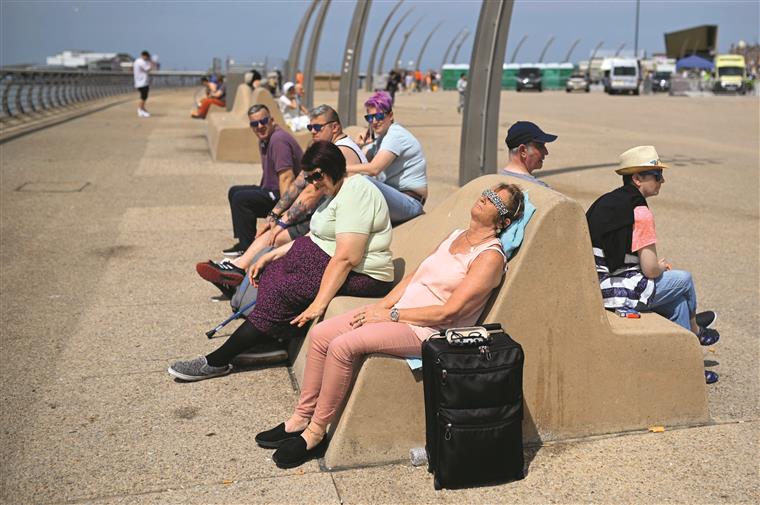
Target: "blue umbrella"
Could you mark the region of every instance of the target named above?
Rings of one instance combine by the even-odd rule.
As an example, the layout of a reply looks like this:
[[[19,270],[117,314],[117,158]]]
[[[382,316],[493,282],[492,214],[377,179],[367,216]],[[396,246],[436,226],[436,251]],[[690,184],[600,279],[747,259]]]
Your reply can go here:
[[[695,69],[712,71],[715,65],[710,61],[695,55],[692,55],[681,59],[677,61],[676,66],[676,70],[689,69]]]

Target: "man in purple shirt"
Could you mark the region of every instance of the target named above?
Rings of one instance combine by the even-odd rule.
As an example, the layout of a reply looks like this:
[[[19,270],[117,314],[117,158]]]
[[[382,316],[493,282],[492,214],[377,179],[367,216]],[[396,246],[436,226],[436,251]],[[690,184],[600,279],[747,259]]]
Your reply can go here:
[[[239,242],[222,252],[226,255],[234,257],[241,255],[250,245],[255,238],[257,218],[266,217],[280,198],[280,194],[286,191],[300,171],[300,161],[303,153],[296,140],[287,132],[279,128],[267,107],[257,103],[249,109],[248,115],[251,128],[259,140],[259,147],[263,174],[259,185],[243,185],[231,187],[228,194],[232,218],[234,236]]]

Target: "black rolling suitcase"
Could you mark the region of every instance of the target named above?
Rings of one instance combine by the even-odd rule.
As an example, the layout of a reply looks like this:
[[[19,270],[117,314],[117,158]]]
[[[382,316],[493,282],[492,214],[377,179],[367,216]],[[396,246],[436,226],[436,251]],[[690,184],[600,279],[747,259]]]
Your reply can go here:
[[[524,462],[522,436],[523,399],[522,378],[524,355],[521,346],[502,330],[498,323],[479,327],[445,330],[445,335],[431,338],[422,344],[423,377],[426,421],[426,447],[428,458],[428,470],[433,473],[435,489],[467,487],[522,479]]]

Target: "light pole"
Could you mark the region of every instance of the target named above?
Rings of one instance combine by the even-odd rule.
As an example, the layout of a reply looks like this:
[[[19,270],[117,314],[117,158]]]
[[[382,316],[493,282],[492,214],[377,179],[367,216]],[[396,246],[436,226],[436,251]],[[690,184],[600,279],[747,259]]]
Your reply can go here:
[[[422,58],[425,50],[429,42],[434,34],[443,23],[442,21],[436,25],[425,40],[421,48],[417,58],[416,63],[418,69],[422,70]]]
[[[542,63],[545,55],[548,49],[555,39],[555,37],[551,36],[544,47],[541,53],[539,58],[538,63]]]
[[[456,60],[458,56],[458,54],[463,44],[469,36],[470,36],[471,32],[467,31],[464,35],[463,37],[456,47],[454,54],[452,57],[451,63],[455,63]]]
[[[359,70],[359,62],[365,30],[371,5],[371,0],[356,2],[356,4],[347,38],[341,70],[338,101],[338,113],[343,125],[347,126],[356,125],[356,112],[357,82]]]
[[[322,30],[326,16],[331,0],[323,0],[312,30],[304,68],[304,106],[310,110],[313,106],[315,66]]]
[[[572,53],[579,43],[580,43],[581,39],[576,39],[574,43],[572,44],[565,57],[563,61],[565,62],[569,62],[570,61],[570,57]]]
[[[384,46],[377,69],[377,74],[382,74],[384,71],[384,65],[385,57],[391,41],[392,41],[398,29],[403,22],[414,9],[412,6],[399,20],[392,30]]]
[[[402,61],[401,59],[403,51],[407,43],[410,36],[417,26],[419,25],[423,18],[420,18],[412,27],[412,28],[403,35],[403,40],[401,45],[398,51],[398,53],[394,61],[394,68],[400,66]]]
[[[297,69],[306,29],[319,0],[312,0],[312,2],[309,6],[304,14],[294,35],[294,36],[288,58],[286,72],[285,72],[287,80],[294,80]]]
[[[441,67],[446,64],[446,60],[447,60],[451,50],[453,47],[458,38],[464,33],[466,29],[464,28],[459,31],[451,41],[445,52],[442,60]]]

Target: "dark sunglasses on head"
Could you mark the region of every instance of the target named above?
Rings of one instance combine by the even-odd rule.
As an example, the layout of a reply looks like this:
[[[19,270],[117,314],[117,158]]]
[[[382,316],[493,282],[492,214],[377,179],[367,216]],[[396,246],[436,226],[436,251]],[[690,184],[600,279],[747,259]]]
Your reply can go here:
[[[373,120],[377,121],[381,121],[386,118],[386,113],[384,112],[376,112],[378,113],[371,114],[367,114],[364,116],[365,120],[369,123],[373,122]]]
[[[250,121],[249,124],[252,128],[256,128],[260,125],[265,126],[267,125],[270,119],[270,117],[268,116],[256,121]]]
[[[322,171],[318,169],[309,174],[304,174],[304,179],[307,183],[311,184],[318,181],[322,180],[324,177],[324,175]]]
[[[639,175],[643,176],[646,175],[650,175],[654,176],[657,182],[661,182],[664,179],[661,168],[656,170],[651,170],[639,172]]]
[[[333,123],[336,121],[330,121],[323,124],[309,124],[306,126],[309,132],[313,132],[318,133],[322,130],[323,127],[331,123]]]

